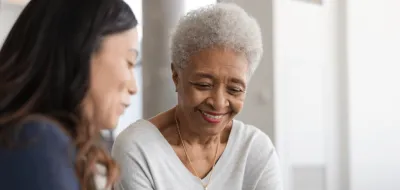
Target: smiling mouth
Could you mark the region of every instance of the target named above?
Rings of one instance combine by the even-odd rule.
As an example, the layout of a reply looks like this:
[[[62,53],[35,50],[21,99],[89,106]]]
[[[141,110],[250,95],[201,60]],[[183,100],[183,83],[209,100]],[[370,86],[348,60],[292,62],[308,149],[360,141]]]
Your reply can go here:
[[[203,111],[200,110],[200,112],[203,117],[203,119],[210,123],[215,123],[213,124],[221,122],[223,117],[226,114],[215,114],[207,113]]]

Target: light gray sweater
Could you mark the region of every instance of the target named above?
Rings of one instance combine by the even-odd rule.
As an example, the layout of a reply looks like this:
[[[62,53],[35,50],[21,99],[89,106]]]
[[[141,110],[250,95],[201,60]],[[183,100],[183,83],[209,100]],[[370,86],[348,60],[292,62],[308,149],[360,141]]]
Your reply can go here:
[[[115,186],[115,190],[204,190],[201,182],[185,167],[176,154],[173,149],[158,129],[153,124],[146,120],[139,120],[123,131],[117,138],[112,150],[112,155],[121,166],[122,174],[120,182]],[[283,190],[282,184],[280,168],[276,151],[268,136],[254,126],[247,125],[240,121],[234,120],[232,129],[225,149],[215,166],[211,182],[208,187],[208,190]],[[207,183],[208,176],[206,176],[203,183]]]

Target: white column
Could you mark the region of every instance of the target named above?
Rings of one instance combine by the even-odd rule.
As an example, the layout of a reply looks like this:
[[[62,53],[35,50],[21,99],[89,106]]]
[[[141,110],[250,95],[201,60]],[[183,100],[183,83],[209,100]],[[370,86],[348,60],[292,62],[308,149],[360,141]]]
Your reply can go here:
[[[330,74],[330,81],[325,82],[324,87],[325,96],[332,97],[325,100],[325,104],[326,110],[332,110],[325,115],[327,125],[324,125],[325,131],[325,146],[326,172],[326,190],[350,190],[349,183],[349,149],[349,107],[348,103],[349,93],[348,84],[349,80],[348,65],[348,58],[347,54],[348,50],[348,38],[347,34],[348,20],[347,0],[336,0],[327,5],[333,7],[332,12],[333,29],[336,34],[331,40],[335,48],[335,56],[330,59],[336,62],[336,64],[331,64],[325,68]]]
[[[143,0],[143,29],[142,54],[143,76],[143,117],[148,118],[168,109],[175,105],[177,101],[175,90],[171,76],[171,63],[169,47],[169,39],[173,29],[179,19],[185,12],[185,0]]]

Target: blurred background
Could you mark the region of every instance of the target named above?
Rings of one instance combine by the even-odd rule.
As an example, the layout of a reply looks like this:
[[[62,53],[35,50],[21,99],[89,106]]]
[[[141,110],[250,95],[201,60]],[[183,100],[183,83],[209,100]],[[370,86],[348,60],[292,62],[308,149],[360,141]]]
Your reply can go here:
[[[235,0],[231,0],[241,6],[258,20],[262,29],[265,53],[259,68],[251,81],[244,109],[238,118],[256,126],[268,134],[275,144],[281,160],[286,190],[400,190],[400,110],[400,0]],[[150,117],[175,105],[176,99],[170,71],[170,62],[168,46],[169,36],[178,19],[189,10],[217,2],[216,0],[125,0],[130,4],[140,23],[139,30],[141,45],[140,65],[136,70],[139,88],[139,93],[132,97],[132,105],[122,117],[118,126],[113,132],[104,131],[104,136],[111,140],[130,124],[138,119]],[[0,0],[0,45],[28,0]]]

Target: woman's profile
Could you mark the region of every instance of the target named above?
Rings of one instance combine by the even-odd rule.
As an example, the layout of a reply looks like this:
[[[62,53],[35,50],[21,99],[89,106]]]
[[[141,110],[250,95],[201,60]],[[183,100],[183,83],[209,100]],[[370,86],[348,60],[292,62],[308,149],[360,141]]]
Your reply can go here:
[[[133,73],[137,51],[137,21],[130,7],[122,0],[32,0],[27,4],[8,35],[0,51],[0,179],[1,189],[58,190],[69,190],[110,189],[118,176],[119,170],[117,165],[99,143],[99,133],[101,129],[111,129],[116,125],[121,114],[130,103],[130,96],[136,93],[136,83]]]

